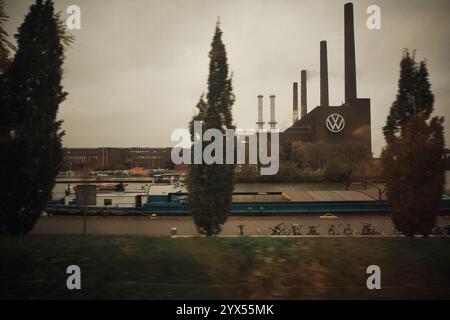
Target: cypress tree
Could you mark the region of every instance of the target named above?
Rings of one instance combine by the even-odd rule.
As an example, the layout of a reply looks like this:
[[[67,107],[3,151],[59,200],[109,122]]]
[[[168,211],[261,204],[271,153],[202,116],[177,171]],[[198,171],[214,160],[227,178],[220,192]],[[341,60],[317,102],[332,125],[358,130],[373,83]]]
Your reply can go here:
[[[189,202],[191,213],[199,233],[209,236],[217,234],[221,231],[221,225],[226,222],[231,206],[233,187],[234,165],[220,164],[202,164],[190,164],[188,180]],[[234,102],[234,97],[232,89],[232,80],[229,76],[227,58],[225,47],[222,41],[222,31],[217,23],[209,55],[210,61],[209,67],[208,90],[205,101],[203,95],[197,105],[198,112],[190,124],[191,135],[193,136],[193,121],[202,121],[204,131],[213,128],[218,129],[224,134],[227,129],[233,129],[232,120],[232,106]],[[202,143],[202,151],[206,144]]]
[[[392,218],[396,229],[410,236],[417,234],[428,235],[436,222],[436,218],[439,208],[445,180],[444,175],[444,163],[443,158],[444,152],[443,117],[430,118],[433,108],[434,98],[432,93],[425,62],[416,63],[407,51],[402,58],[398,94],[396,100],[393,104],[384,129],[387,146],[382,154],[382,164],[386,182],[388,200],[392,213]]]
[[[4,28],[4,23],[8,20],[9,16],[6,13],[4,9],[4,0],[0,0],[0,76],[4,73],[9,65],[10,61],[10,57],[9,44],[8,39],[7,41],[8,34]]]
[[[1,164],[0,179],[2,183],[0,190],[0,232],[8,235],[25,234],[32,229],[47,202],[51,197],[54,182],[62,161],[61,132],[61,121],[57,121],[57,114],[60,103],[64,101],[66,94],[61,86],[62,68],[64,57],[63,48],[59,36],[52,1],[37,0],[31,7],[17,35],[18,50],[2,82],[1,103],[1,112],[9,113],[7,133],[1,142]]]
[[[10,44],[8,40],[8,34],[4,28],[4,23],[6,23],[9,18],[4,9],[4,0],[0,0],[0,96],[4,90],[4,75],[10,64],[11,57],[9,48]],[[3,108],[1,109],[0,124],[0,143],[5,140],[8,131],[7,127],[10,117],[9,113]]]
[[[407,49],[405,50],[400,64],[400,76],[398,84],[398,91],[396,99],[392,105],[383,132],[387,139],[393,135],[398,133],[402,125],[412,116],[418,113],[422,113],[426,116],[429,117],[433,111],[434,97],[431,91],[426,64],[423,60],[418,65],[415,60],[415,52],[412,56]]]

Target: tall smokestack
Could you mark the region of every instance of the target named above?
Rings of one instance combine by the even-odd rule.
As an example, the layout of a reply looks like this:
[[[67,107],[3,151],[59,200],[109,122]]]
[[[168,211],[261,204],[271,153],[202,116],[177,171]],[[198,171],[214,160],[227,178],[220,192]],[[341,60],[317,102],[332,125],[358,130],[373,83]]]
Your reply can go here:
[[[306,80],[307,82],[307,77],[306,70],[301,70],[301,118],[305,117],[307,113],[307,85]]]
[[[295,123],[298,119],[298,84],[299,83],[295,82],[293,84],[293,123]]]
[[[270,98],[270,119],[269,126],[270,124],[270,129],[274,130],[277,123],[275,120],[275,95],[271,95]]]
[[[356,75],[355,47],[354,30],[354,26],[353,3],[346,3],[344,7],[345,9],[344,17],[345,41],[345,100],[346,104],[350,103],[357,98]]]
[[[320,106],[325,107],[329,106],[329,102],[328,81],[328,75],[327,52],[327,42],[325,41],[321,41],[320,44]]]
[[[257,96],[258,100],[258,122],[256,122],[257,126],[258,126],[258,130],[262,130],[264,125],[263,116],[263,95],[259,95]]]

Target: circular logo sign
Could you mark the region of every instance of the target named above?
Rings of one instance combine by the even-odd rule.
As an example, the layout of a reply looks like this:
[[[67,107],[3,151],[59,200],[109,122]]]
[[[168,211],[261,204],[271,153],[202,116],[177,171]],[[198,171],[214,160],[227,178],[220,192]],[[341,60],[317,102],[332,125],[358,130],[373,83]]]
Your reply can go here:
[[[343,117],[339,114],[332,114],[328,116],[326,120],[326,126],[329,131],[334,133],[338,133],[342,131],[344,129],[345,125],[345,121]]]

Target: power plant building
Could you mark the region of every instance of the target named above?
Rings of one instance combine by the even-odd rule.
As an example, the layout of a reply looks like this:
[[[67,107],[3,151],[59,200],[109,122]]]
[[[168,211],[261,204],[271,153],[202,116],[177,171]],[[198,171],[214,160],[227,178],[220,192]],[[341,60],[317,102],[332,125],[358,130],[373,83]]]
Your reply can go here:
[[[293,124],[280,134],[280,143],[302,142],[323,143],[336,143],[359,142],[365,144],[371,151],[371,131],[370,98],[358,98],[357,91],[355,49],[353,3],[346,3],[344,9],[345,65],[345,103],[339,106],[329,106],[327,45],[326,41],[320,41],[320,105],[307,113],[307,70],[301,70],[301,102],[300,119],[298,119],[298,83],[293,84]]]

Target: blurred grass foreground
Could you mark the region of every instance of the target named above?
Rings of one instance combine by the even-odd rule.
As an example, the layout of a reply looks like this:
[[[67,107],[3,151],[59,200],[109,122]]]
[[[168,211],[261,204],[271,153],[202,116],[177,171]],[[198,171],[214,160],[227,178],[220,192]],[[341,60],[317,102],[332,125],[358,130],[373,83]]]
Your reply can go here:
[[[0,238],[0,298],[5,299],[23,298],[28,299],[450,299],[450,238],[283,238],[174,238],[135,236],[28,236],[20,238]],[[370,265],[378,265],[381,269],[381,290],[368,290],[366,286],[366,268]],[[66,285],[68,265],[78,265],[81,269],[81,290],[68,290]]]

